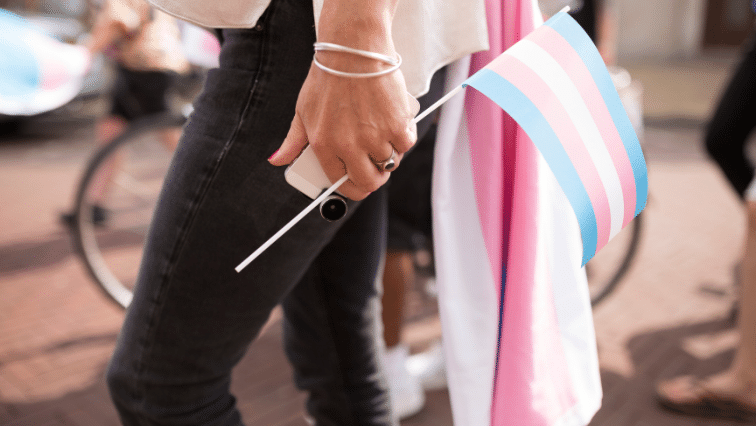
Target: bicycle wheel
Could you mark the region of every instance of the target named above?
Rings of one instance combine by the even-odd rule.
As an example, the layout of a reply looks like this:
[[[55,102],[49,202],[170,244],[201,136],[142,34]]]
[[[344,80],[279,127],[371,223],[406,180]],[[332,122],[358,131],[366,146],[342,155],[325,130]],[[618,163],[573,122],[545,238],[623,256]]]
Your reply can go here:
[[[633,220],[587,263],[586,270],[592,306],[596,306],[615,290],[626,274],[637,252],[641,235],[643,213],[641,213]]]
[[[124,308],[130,304],[147,232],[162,184],[172,156],[172,150],[160,140],[160,131],[181,126],[187,119],[181,115],[165,114],[138,120],[131,124],[126,132],[99,150],[91,159],[80,182],[75,201],[75,214],[74,239],[77,251],[90,275],[109,298]]]

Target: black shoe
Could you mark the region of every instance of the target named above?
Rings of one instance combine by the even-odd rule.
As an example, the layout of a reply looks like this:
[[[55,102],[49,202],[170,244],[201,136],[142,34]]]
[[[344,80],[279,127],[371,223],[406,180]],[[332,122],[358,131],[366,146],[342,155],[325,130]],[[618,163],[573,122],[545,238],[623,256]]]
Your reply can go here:
[[[109,217],[109,211],[105,208],[95,204],[92,208],[92,223],[97,226],[101,226],[105,224]],[[68,213],[63,213],[60,215],[60,219],[63,224],[68,227],[75,227],[77,219],[77,215],[72,212]]]

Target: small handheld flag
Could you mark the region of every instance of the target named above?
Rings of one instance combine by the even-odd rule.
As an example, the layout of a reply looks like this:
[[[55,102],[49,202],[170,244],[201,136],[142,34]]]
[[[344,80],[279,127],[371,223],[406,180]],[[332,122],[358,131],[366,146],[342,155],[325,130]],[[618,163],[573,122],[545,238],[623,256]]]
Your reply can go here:
[[[548,164],[568,198],[579,222],[583,244],[583,266],[642,210],[646,203],[648,188],[646,167],[638,139],[600,54],[578,23],[565,12],[560,12],[465,81],[463,85],[473,87],[498,104],[524,129]]]

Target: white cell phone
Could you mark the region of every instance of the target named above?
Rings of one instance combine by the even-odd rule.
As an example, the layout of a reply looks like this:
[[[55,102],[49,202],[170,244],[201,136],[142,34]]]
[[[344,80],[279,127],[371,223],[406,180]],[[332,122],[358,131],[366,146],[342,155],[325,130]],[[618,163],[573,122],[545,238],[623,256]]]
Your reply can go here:
[[[332,182],[328,179],[309,144],[300,155],[289,165],[285,172],[285,178],[288,183],[312,199],[317,198],[323,191],[331,186]],[[407,96],[411,105],[411,109],[416,115],[420,109],[420,105],[419,101],[407,92]],[[426,113],[431,111],[441,103],[439,102],[428,110]],[[416,123],[422,117],[416,117],[414,121]]]
[[[309,144],[293,162],[289,165],[285,171],[285,178],[288,183],[313,200],[317,198],[327,189],[331,187],[333,183],[328,178]],[[320,205],[320,212],[322,217],[329,221],[336,221],[345,216],[348,210],[348,206],[344,197],[336,192],[323,200]]]
[[[308,145],[295,160],[289,165],[285,171],[285,180],[292,186],[312,199],[316,198],[326,189],[332,185],[322,168],[310,145]]]

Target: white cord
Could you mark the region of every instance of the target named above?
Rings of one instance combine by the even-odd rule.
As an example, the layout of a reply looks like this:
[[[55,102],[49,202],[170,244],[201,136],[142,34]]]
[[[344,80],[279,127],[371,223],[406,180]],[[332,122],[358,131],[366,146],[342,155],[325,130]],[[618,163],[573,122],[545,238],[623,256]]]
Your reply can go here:
[[[332,43],[322,42],[315,42],[314,47],[316,53],[313,58],[314,64],[323,71],[337,76],[351,78],[369,78],[382,76],[394,72],[402,65],[402,57],[397,52],[397,58],[393,58],[387,55],[353,48]],[[333,51],[352,54],[381,61],[391,66],[390,68],[376,72],[358,73],[341,71],[325,66],[317,60],[317,51]]]

